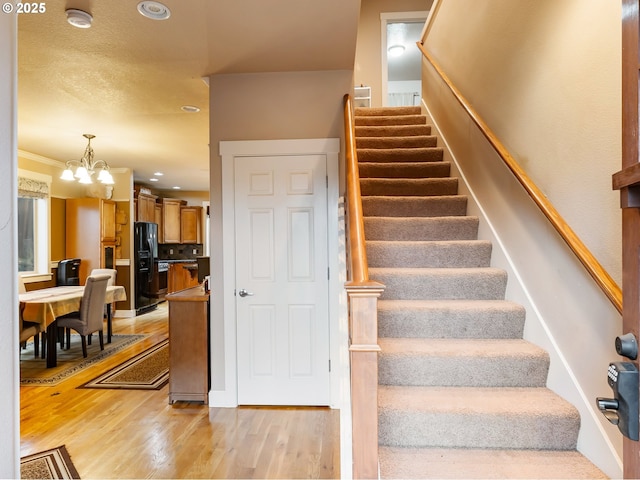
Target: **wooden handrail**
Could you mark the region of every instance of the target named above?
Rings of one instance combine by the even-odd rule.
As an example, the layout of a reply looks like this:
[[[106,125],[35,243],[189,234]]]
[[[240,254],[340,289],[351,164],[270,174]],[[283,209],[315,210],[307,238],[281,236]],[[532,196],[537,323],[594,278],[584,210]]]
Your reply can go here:
[[[458,102],[471,118],[504,162],[560,235],[617,310],[622,314],[622,293],[621,289],[602,266],[561,216],[544,194],[530,178],[511,155],[500,141],[467,100],[453,84],[437,63],[426,50],[421,42],[417,42],[418,47],[426,59],[432,66],[451,91]]]
[[[345,287],[348,296],[349,324],[350,381],[352,410],[352,478],[357,479],[369,479],[378,477],[378,424],[377,401],[378,375],[378,356],[379,350],[377,332],[377,301],[385,286],[369,279],[365,240],[363,214],[352,108],[351,96],[347,93],[344,97],[344,112],[346,156],[346,209],[347,279]]]
[[[347,196],[346,201],[348,225],[348,234],[347,243],[350,256],[350,282],[357,284],[366,284],[369,280],[366,253],[364,229],[358,165],[355,140],[353,114],[351,106],[350,94],[345,94],[344,99],[345,138],[346,180],[347,187],[346,192]]]

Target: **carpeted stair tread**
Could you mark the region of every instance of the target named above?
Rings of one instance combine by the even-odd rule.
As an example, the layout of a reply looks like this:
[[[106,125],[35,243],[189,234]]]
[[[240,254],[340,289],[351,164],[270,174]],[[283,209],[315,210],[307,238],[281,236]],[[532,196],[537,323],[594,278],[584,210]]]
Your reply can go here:
[[[357,154],[359,163],[374,162],[440,162],[443,158],[443,149],[440,147],[420,147],[416,148],[391,149],[375,148],[368,148],[358,149]]]
[[[385,125],[355,126],[355,134],[356,138],[369,137],[385,137],[402,136],[425,135],[431,135],[431,126],[426,124],[418,124],[414,125]]]
[[[478,217],[467,216],[467,196],[457,194],[457,179],[450,177],[451,169],[420,107],[356,108],[355,128],[370,279],[386,285],[378,303],[379,382],[378,411],[381,478],[607,478],[575,450],[580,423],[578,410],[545,387],[549,366],[548,353],[523,339],[525,307],[505,299],[507,273],[491,266],[491,242],[478,239]]]
[[[522,305],[504,300],[378,300],[378,332],[380,337],[455,338],[493,338],[497,339],[522,337],[525,319],[525,310]]]
[[[356,107],[354,110],[354,115],[359,116],[374,116],[409,115],[418,115],[422,114],[421,107],[417,106],[400,106],[398,107]]]
[[[438,178],[449,177],[451,164],[443,161],[441,162],[395,162],[391,163],[365,162],[359,164],[359,173],[360,179],[373,178],[402,178],[406,179],[419,178]]]
[[[432,339],[410,338],[379,338],[380,351],[379,358],[379,384],[386,385],[459,386],[464,387],[545,387],[550,359],[546,351],[522,339]]]
[[[467,197],[463,195],[444,195],[440,196],[426,196],[422,197],[412,196],[411,197],[403,196],[390,197],[384,196],[374,196],[362,197],[363,213],[365,217],[370,216],[397,217],[417,217],[421,216],[428,217],[459,216],[465,216],[467,209]]]
[[[378,392],[379,414],[379,444],[389,446],[422,447],[543,449],[572,450],[576,448],[580,419],[578,411],[572,405],[546,388],[508,387],[448,387],[392,386],[381,385]]]
[[[379,149],[400,148],[423,148],[436,147],[437,143],[437,137],[433,136],[419,135],[413,135],[409,136],[370,137],[356,137],[356,146],[358,149],[363,148],[372,149],[381,148]]]
[[[458,240],[450,241],[366,241],[366,248],[369,268],[382,267],[408,267],[457,268],[463,267],[468,268],[476,267],[480,268],[489,266],[491,257],[492,246],[491,242],[482,240]]]
[[[409,179],[387,178],[364,178],[360,180],[361,191],[361,195],[366,196],[430,196],[455,195],[458,191],[458,183],[457,178],[446,177],[448,178],[413,178]]]
[[[490,479],[571,479],[607,479],[606,475],[577,451],[493,449],[464,449],[379,447],[380,479],[467,479],[471,480]]]
[[[453,300],[462,299],[495,300],[504,299],[507,277],[505,270],[495,268],[369,268],[370,278],[385,285],[385,290],[380,298],[387,300],[411,300],[428,299]]]
[[[365,115],[367,116],[357,115],[354,116],[354,122],[355,126],[375,126],[398,125],[415,125],[426,124],[426,118],[424,115],[416,114],[409,114],[405,115]]]
[[[457,216],[413,217],[387,217],[381,216],[364,218],[365,236],[366,240],[426,240],[449,240],[453,239],[464,240],[476,239],[479,222],[478,216]]]

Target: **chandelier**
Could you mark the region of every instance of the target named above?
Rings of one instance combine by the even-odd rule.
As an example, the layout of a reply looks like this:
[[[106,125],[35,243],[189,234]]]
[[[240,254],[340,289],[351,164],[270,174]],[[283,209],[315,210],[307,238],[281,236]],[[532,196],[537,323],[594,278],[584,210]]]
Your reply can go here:
[[[95,138],[95,135],[89,134],[82,134],[88,141],[83,157],[78,161],[72,160],[66,162],[66,168],[63,172],[60,178],[63,180],[72,181],[76,179],[83,184],[93,184],[92,177],[99,169],[97,180],[104,184],[110,185],[114,184],[113,178],[109,171],[109,166],[104,160],[94,160],[94,152],[91,146],[91,139]],[[72,167],[76,169],[74,174]]]

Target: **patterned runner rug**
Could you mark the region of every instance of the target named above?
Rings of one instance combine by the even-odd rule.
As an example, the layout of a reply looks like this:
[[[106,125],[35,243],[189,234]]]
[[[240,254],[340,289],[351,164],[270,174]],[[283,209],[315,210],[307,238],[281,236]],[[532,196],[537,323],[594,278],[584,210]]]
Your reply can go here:
[[[80,388],[125,389],[150,390],[160,390],[169,380],[169,355],[168,340],[164,340],[136,356],[79,387]]]
[[[79,479],[80,477],[64,445],[56,448],[27,456],[21,458],[20,469],[21,479]]]
[[[82,355],[80,336],[73,334],[71,338],[71,348],[67,350],[57,349],[57,368],[46,368],[46,360],[34,357],[32,341],[28,343],[28,348],[20,351],[20,365],[21,385],[54,386],[73,375],[84,369],[101,361],[119,351],[146,337],[146,335],[139,334],[133,335],[112,335],[112,343],[104,343],[104,351],[100,350],[97,334],[93,336],[92,345],[88,345],[88,355],[86,359]]]

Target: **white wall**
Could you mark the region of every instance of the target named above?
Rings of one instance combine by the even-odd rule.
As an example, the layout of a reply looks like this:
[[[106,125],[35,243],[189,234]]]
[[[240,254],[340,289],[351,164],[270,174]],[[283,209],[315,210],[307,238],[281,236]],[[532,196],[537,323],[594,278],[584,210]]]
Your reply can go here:
[[[620,115],[619,66],[612,66],[608,57],[619,58],[619,5],[615,2],[593,2],[588,0],[536,1],[477,0],[474,4],[475,16],[461,15],[469,3],[457,0],[444,0],[433,5],[432,25],[427,31],[426,46],[454,82],[516,158],[535,171],[534,178],[573,227],[580,225],[579,235],[594,253],[606,251],[612,270],[620,253],[619,207],[611,188],[611,173],[619,169],[619,121],[613,120]],[[423,99],[464,181],[461,192],[471,195],[469,213],[481,216],[480,236],[494,241],[493,264],[509,271],[507,297],[524,305],[527,311],[525,338],[547,349],[551,358],[548,386],[579,408],[582,422],[577,448],[612,478],[621,476],[621,435],[595,408],[595,397],[611,395],[605,376],[608,363],[617,359],[613,340],[621,331],[621,317],[467,116],[431,67],[423,63]],[[578,59],[592,56],[617,72],[575,75]],[[574,18],[594,27],[598,42],[575,37]],[[557,50],[573,54],[559,67]],[[558,175],[564,178],[547,185],[544,180]],[[452,31],[461,32],[460,36],[444,35]],[[593,112],[598,111],[598,121],[592,121]],[[485,36],[494,37],[495,42],[482,40]],[[536,44],[541,50],[530,51]]]
[[[0,383],[6,392],[0,396],[0,422],[3,432],[0,436],[0,478],[19,478],[20,437],[19,390],[18,326],[17,261],[17,156],[16,100],[17,78],[17,27],[15,15],[1,14],[0,19],[0,96],[0,226],[0,249],[3,253],[0,257],[0,271],[5,272],[0,281],[0,304],[3,305],[4,315],[0,316],[0,327],[5,334],[0,335]]]

